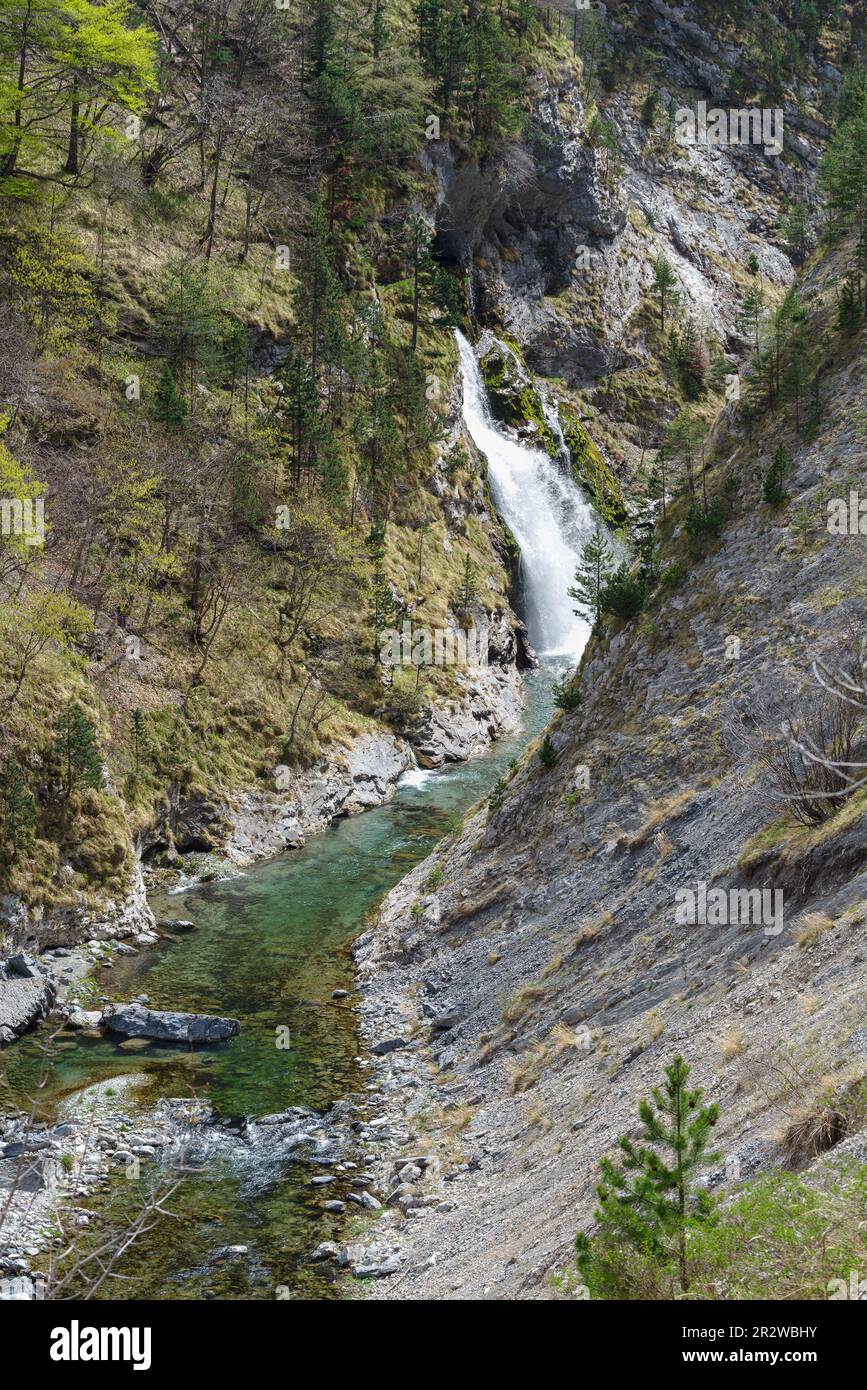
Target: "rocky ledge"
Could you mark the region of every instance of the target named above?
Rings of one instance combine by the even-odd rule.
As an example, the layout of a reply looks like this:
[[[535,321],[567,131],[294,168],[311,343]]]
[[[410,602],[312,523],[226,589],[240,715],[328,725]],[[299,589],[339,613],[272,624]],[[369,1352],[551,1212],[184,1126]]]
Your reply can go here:
[[[23,953],[19,953],[0,963],[0,1045],[9,1043],[47,1016],[54,1004],[57,993],[56,985],[48,970]]]

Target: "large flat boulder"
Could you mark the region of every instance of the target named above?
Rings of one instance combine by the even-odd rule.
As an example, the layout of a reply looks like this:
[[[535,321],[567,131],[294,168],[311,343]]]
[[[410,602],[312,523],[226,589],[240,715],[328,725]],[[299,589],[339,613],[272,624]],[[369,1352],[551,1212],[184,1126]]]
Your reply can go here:
[[[213,1043],[230,1039],[240,1032],[239,1020],[183,1012],[151,1010],[140,1004],[107,1005],[102,1014],[102,1024],[108,1031],[130,1038],[143,1038],[181,1043]]]

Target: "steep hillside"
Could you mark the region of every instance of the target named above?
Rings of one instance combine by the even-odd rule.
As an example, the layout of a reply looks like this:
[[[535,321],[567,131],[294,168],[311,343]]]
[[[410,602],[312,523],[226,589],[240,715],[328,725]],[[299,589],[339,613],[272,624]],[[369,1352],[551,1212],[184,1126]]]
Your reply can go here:
[[[550,731],[557,762],[545,767],[536,748],[521,761],[503,791],[469,818],[461,835],[418,868],[388,897],[377,926],[357,944],[366,1033],[415,1041],[393,1054],[393,1078],[404,1109],[439,1174],[443,1206],[420,1223],[402,1222],[396,1238],[412,1271],[404,1296],[552,1296],[577,1227],[590,1228],[598,1160],[633,1123],[637,1101],[656,1084],[671,1053],[682,1051],[722,1113],[716,1140],[726,1159],[711,1181],[731,1184],[786,1161],[780,1138],[797,1116],[847,1093],[867,1072],[863,1018],[867,884],[864,790],[824,807],[817,824],[798,825],[764,759],[785,720],[815,737],[817,717],[831,719],[835,703],[810,676],[811,662],[863,676],[864,577],[861,536],[830,534],[825,528],[826,502],[864,484],[866,393],[863,338],[829,372],[823,423],[810,443],[796,439],[779,419],[748,444],[721,428],[709,489],[734,474],[744,484],[717,540],[673,593],[659,593],[641,622],[609,628],[592,640],[574,680],[575,708],[558,716]],[[690,923],[678,911],[682,893],[767,889],[769,913],[739,920],[729,912]],[[784,506],[763,502],[761,480],[781,438],[792,453]],[[823,264],[805,278],[817,294],[830,269]],[[670,521],[670,547],[683,550],[683,528]],[[802,509],[812,520],[807,535],[794,530]]]
[[[715,1142],[724,1156],[706,1180],[729,1204],[720,1244],[697,1249],[698,1297],[823,1297],[833,1260],[809,1262],[787,1284],[784,1225],[801,1200],[840,1238],[861,1204],[859,1178],[820,1160],[801,1190],[787,1172],[805,1168],[827,1143],[864,1162],[864,793],[855,767],[863,763],[865,589],[857,510],[867,455],[864,335],[857,307],[862,240],[843,240],[830,160],[818,171],[829,130],[817,116],[778,98],[794,129],[781,160],[749,148],[677,148],[653,136],[636,109],[648,86],[612,97],[624,167],[620,211],[593,182],[593,160],[562,108],[582,95],[566,83],[541,94],[555,148],[549,165],[537,147],[526,202],[472,203],[454,178],[445,203],[475,256],[476,299],[553,390],[587,420],[639,512],[655,496],[654,539],[628,603],[603,613],[551,729],[451,842],[388,896],[377,924],[357,945],[365,1033],[400,1043],[380,1064],[384,1102],[413,1128],[412,1150],[428,1157],[380,1234],[401,1255],[402,1297],[574,1297],[573,1234],[592,1230],[600,1162],[623,1133],[636,1137],[635,1111],[678,1051],[721,1112]],[[729,35],[697,32],[681,11],[637,6],[663,108],[682,84],[723,105],[733,54]],[[693,320],[704,354],[665,350],[659,287],[659,257],[672,269],[680,327]],[[621,1276],[620,1297],[671,1297],[671,1285],[639,1264]],[[752,1203],[763,1211],[761,1262],[737,1255]],[[591,287],[571,268],[578,245],[591,244]],[[835,1115],[828,1138],[799,1142]],[[810,205],[806,216],[784,212],[798,196]],[[800,97],[832,72],[825,62]],[[844,1258],[864,1260],[857,1235]],[[831,185],[830,223],[820,204]]]

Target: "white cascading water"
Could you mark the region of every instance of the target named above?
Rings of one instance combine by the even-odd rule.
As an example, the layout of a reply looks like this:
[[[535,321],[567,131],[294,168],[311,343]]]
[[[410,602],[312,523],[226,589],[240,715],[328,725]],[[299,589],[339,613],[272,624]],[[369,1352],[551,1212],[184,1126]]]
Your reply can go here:
[[[532,645],[540,655],[565,655],[577,660],[589,637],[589,625],[574,613],[574,601],[568,596],[583,547],[594,532],[598,517],[573,480],[544,450],[528,447],[509,437],[492,417],[484,382],[471,344],[456,330],[463,380],[463,417],[470,436],[487,459],[491,492],[498,511],[510,529],[520,549],[524,615]]]

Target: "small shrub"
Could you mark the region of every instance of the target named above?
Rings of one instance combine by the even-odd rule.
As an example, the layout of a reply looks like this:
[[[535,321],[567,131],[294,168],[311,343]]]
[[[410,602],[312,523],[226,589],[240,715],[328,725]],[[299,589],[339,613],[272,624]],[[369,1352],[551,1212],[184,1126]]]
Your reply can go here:
[[[496,810],[502,802],[508,783],[506,778],[500,777],[492,788],[489,794],[489,805],[492,810]]]
[[[667,588],[674,589],[680,586],[686,578],[689,571],[685,560],[676,560],[664,567],[659,576],[661,584]]]
[[[546,991],[542,985],[529,984],[522,987],[513,997],[502,1012],[502,1021],[509,1024],[518,1022],[527,1012],[532,1004],[545,997]]]
[[[836,1146],[848,1133],[847,1116],[842,1110],[832,1105],[820,1104],[793,1120],[785,1131],[782,1141],[782,1148],[788,1166],[795,1168],[805,1166],[820,1154]]]
[[[781,445],[777,450],[765,477],[763,485],[763,498],[771,506],[779,506],[788,499],[788,493],[784,485],[784,479],[791,467],[791,459],[786,450]]]
[[[646,578],[639,573],[631,571],[624,561],[607,582],[600,596],[600,612],[612,614],[628,621],[642,611],[648,596],[648,586]]]
[[[540,765],[546,770],[550,770],[556,765],[559,760],[560,755],[554,746],[550,736],[546,734],[540,747],[538,756]]]
[[[555,707],[567,711],[575,710],[581,703],[581,691],[576,676],[572,675],[556,682],[553,687],[553,696]]]
[[[743,1032],[739,1029],[733,1029],[719,1041],[720,1052],[724,1061],[730,1061],[739,1055],[744,1051],[745,1043]]]
[[[801,917],[797,925],[799,929],[795,938],[798,946],[803,949],[809,947],[824,934],[833,928],[834,922],[828,915],[822,912],[810,912]]]
[[[698,559],[703,554],[707,544],[719,538],[724,520],[724,505],[719,499],[706,504],[696,501],[689,506],[684,522],[684,528],[689,538],[691,554]]]

